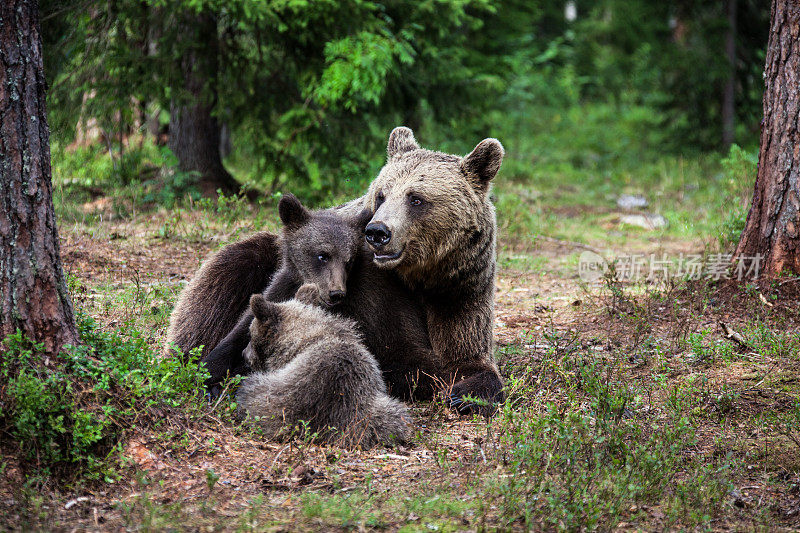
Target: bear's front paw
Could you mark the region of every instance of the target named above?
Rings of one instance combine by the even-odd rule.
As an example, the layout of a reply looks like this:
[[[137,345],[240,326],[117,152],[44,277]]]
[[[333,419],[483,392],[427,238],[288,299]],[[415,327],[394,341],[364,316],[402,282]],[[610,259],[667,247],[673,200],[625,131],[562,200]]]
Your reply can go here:
[[[455,394],[451,394],[448,398],[448,407],[454,410],[460,415],[467,415],[478,414],[484,416],[489,417],[496,411],[496,407],[492,404],[484,400],[476,399],[478,401],[472,401],[462,396]]]
[[[311,305],[320,305],[321,301],[321,294],[318,286],[310,283],[306,283],[299,288],[295,295],[295,300],[299,301],[299,302]]]

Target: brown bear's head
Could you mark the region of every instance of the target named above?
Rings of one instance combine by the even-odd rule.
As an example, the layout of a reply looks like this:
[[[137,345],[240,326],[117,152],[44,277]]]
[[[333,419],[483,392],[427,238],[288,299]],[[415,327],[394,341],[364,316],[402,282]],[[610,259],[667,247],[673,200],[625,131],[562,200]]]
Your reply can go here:
[[[471,153],[463,157],[436,152],[420,148],[409,128],[398,127],[391,132],[387,147],[388,161],[371,185],[367,197],[366,207],[375,213],[365,229],[366,239],[374,254],[374,261],[380,267],[395,268],[406,277],[414,277],[432,269],[458,247],[468,243],[475,232],[494,225],[494,210],[488,197],[492,180],[499,170],[504,154],[503,146],[495,139],[486,139],[480,142]]]
[[[340,303],[346,295],[347,277],[360,248],[363,229],[370,217],[371,212],[365,210],[353,219],[346,219],[332,210],[311,211],[305,208],[295,196],[287,194],[279,201],[279,215],[284,225],[283,238],[283,256],[298,272],[301,283],[313,284],[319,289],[320,303],[327,307]]]

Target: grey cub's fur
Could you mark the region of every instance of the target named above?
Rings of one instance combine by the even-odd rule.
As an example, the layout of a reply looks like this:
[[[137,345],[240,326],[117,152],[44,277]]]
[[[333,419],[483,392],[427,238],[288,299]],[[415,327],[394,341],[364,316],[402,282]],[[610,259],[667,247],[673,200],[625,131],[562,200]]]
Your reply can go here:
[[[364,345],[353,321],[333,315],[316,306],[320,298],[318,286],[307,284],[299,289],[295,300],[282,303],[269,302],[261,295],[251,296],[251,309],[255,317],[251,325],[251,341],[244,353],[245,360],[254,371],[243,383],[238,392],[237,401],[242,412],[260,417],[259,422],[269,437],[281,437],[301,420],[309,422],[309,430],[325,441],[366,448],[378,445],[408,441],[410,417],[404,404],[389,397],[376,360]]]

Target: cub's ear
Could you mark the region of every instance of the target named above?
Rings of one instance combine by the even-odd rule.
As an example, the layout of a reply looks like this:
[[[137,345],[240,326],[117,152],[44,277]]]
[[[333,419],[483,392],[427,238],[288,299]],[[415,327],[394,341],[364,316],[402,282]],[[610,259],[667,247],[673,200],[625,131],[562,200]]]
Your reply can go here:
[[[282,197],[279,203],[278,208],[280,218],[284,225],[289,229],[295,229],[300,227],[309,221],[311,214],[292,193],[288,193]]]
[[[365,209],[349,221],[352,227],[360,231],[364,230],[366,226],[372,218],[374,214],[371,209]]]
[[[395,155],[397,155],[420,148],[420,147],[415,140],[412,130],[406,127],[396,127],[390,134],[387,147],[387,153],[390,158]]]
[[[280,318],[279,308],[276,303],[270,302],[261,294],[255,294],[251,296],[250,303],[250,307],[256,319],[263,323],[274,324],[278,322]]]
[[[464,157],[461,165],[462,170],[473,185],[478,190],[484,192],[488,191],[489,183],[496,175],[501,165],[504,155],[504,150],[500,142],[497,139],[489,138],[480,142],[471,153]]]

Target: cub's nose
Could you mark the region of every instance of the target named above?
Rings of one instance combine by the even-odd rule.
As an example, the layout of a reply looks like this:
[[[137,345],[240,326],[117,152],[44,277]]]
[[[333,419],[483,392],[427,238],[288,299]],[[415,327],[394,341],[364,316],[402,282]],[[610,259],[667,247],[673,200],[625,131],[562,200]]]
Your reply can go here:
[[[367,225],[365,229],[365,236],[368,243],[376,248],[381,248],[390,242],[391,238],[391,232],[387,226],[382,222],[375,222]]]
[[[332,304],[336,304],[341,303],[345,296],[346,292],[342,290],[334,290],[329,292],[329,300]]]

